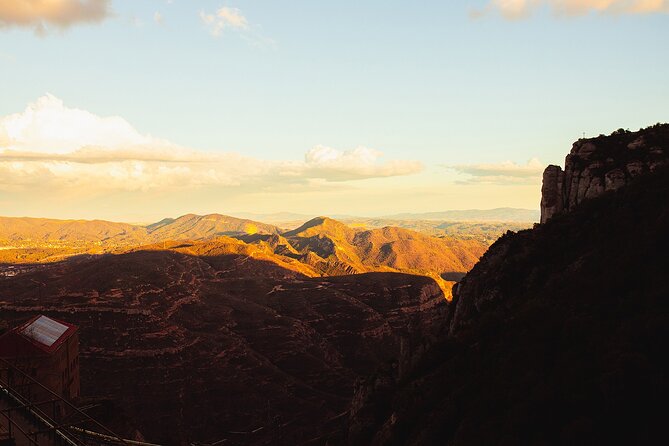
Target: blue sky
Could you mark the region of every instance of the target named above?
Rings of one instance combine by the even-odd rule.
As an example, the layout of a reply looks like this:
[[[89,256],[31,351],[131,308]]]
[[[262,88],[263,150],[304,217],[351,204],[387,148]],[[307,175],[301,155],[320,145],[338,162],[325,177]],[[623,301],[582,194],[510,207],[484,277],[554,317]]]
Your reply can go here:
[[[539,164],[561,163],[575,138],[626,128],[635,129],[669,119],[669,16],[664,2],[631,1],[640,8],[619,9],[615,0],[606,9],[559,10],[561,1],[540,1],[534,10],[521,0],[457,2],[429,1],[356,1],[322,2],[118,0],[100,3],[107,7],[105,16],[87,24],[64,18],[17,19],[0,3],[0,118],[19,113],[48,92],[60,100],[66,109],[82,109],[99,117],[120,116],[141,135],[150,135],[180,149],[217,154],[236,154],[274,166],[258,177],[180,186],[158,182],[163,188],[142,187],[78,194],[70,180],[66,206],[52,209],[41,200],[40,182],[0,187],[1,214],[17,213],[63,217],[95,217],[140,220],[183,212],[292,211],[310,213],[384,213],[506,206],[538,207]],[[314,147],[332,148],[326,159],[337,158],[337,164],[290,173],[303,181],[276,186],[272,176],[286,163],[301,162]],[[394,167],[355,169],[355,175],[341,176],[345,163],[398,164]],[[359,146],[384,153],[382,158],[368,160],[368,152],[348,153]],[[102,196],[110,203],[108,208],[91,206]],[[420,163],[421,168],[398,166],[404,162]],[[27,143],[26,150],[42,150]]]

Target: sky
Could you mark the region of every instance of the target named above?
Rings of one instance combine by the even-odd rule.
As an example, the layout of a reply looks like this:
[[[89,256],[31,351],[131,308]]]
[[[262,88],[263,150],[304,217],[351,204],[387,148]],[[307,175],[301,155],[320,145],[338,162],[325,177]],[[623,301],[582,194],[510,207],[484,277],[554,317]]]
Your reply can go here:
[[[539,208],[542,170],[549,164],[562,164],[573,142],[580,137],[607,134],[619,128],[636,129],[669,119],[669,0],[622,0],[326,1],[119,0],[0,0],[0,215],[148,222],[189,213],[295,212],[312,215],[341,214],[371,216],[397,213],[505,207]]]

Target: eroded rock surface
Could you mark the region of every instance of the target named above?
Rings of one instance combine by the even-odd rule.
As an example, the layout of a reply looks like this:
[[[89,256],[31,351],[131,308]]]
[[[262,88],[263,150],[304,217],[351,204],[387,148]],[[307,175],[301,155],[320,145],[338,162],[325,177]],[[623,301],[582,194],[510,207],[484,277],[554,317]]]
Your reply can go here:
[[[595,144],[577,144],[564,173],[556,168],[547,168],[547,177],[557,181],[544,185],[546,209],[562,210],[545,224],[499,238],[454,290],[454,298],[442,323],[447,329],[430,345],[408,350],[396,367],[381,368],[357,387],[349,417],[348,440],[350,445],[424,446],[438,444],[457,446],[497,444],[550,445],[577,444],[661,444],[666,437],[664,406],[669,397],[667,347],[669,343],[669,264],[666,260],[669,244],[669,167],[662,167],[664,148],[669,146],[669,133],[663,142],[656,135],[669,131],[669,126],[661,126],[639,134],[616,134]],[[561,193],[565,201],[554,201],[545,192]],[[629,155],[634,150],[645,150],[645,156]],[[613,147],[608,153],[598,147]],[[620,158],[605,158],[615,152]]]
[[[660,167],[669,163],[669,124],[658,125],[635,132],[619,130],[610,135],[589,139],[581,139],[574,144],[570,154],[566,157],[564,170],[558,166],[552,165],[547,167],[543,176],[541,211],[541,223],[548,221],[551,217],[564,211],[570,211],[584,201],[601,195],[606,192],[619,189],[640,175],[653,172]]]

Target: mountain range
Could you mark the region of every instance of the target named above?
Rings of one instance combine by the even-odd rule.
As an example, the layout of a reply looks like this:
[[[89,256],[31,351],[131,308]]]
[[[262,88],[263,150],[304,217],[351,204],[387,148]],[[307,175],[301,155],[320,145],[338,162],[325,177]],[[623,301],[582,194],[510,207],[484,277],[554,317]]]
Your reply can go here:
[[[382,219],[395,220],[433,220],[463,222],[461,221],[500,222],[533,223],[539,221],[540,213],[538,209],[536,210],[512,208],[495,208],[497,209],[481,210],[476,209],[466,210],[453,210],[437,212],[419,213],[403,213],[384,216]]]
[[[174,219],[168,219],[146,226],[140,226],[102,221],[75,221],[0,217],[0,240],[4,240],[4,246],[0,250],[0,260],[6,264],[37,263],[60,261],[75,255],[89,255],[116,254],[141,250],[173,250],[193,252],[196,256],[206,252],[217,255],[242,254],[272,262],[310,277],[343,275],[370,272],[400,272],[430,276],[437,281],[449,299],[452,284],[465,274],[486,250],[488,243],[474,238],[436,237],[397,227],[386,227],[373,229],[353,228],[327,217],[315,218],[292,230],[285,231],[273,225],[216,214],[201,216],[190,214]]]
[[[166,240],[200,240],[222,236],[229,236],[258,233],[257,232],[272,234],[282,232],[278,227],[254,221],[217,214],[203,215],[188,214],[175,219],[167,218],[155,223],[144,226],[98,220],[62,220],[35,218],[0,217],[0,240],[6,243],[27,241],[32,242],[97,242],[104,245],[122,245],[155,242]]]
[[[447,304],[442,291],[429,277],[392,273],[372,273],[330,277],[311,277],[256,248],[233,238],[225,238],[226,247],[221,241],[179,242],[160,248],[149,246],[115,254],[71,257],[65,261],[47,263],[11,276],[0,276],[0,318],[13,327],[35,314],[44,314],[79,325],[83,405],[91,408],[89,413],[128,438],[168,444],[213,443],[227,438],[233,444],[299,444],[310,438],[339,437],[355,382],[397,356],[408,334],[429,337],[438,329],[430,321],[437,320]]]
[[[562,168],[550,165],[544,174],[541,225],[504,234],[490,246],[476,237],[436,237],[404,228],[359,226],[324,217],[316,217],[289,230],[232,217],[189,215],[144,226],[96,222],[3,219],[0,229],[4,242],[0,275],[0,330],[15,326],[40,313],[74,323],[80,328],[82,397],[78,404],[129,439],[169,444],[304,445],[662,444],[666,437],[664,405],[669,397],[667,347],[669,340],[669,262],[669,125],[658,125],[637,132],[617,131],[611,135],[576,141]]]
[[[480,222],[505,222],[533,223],[538,221],[540,216],[539,210],[512,208],[506,207],[485,210],[479,209],[449,210],[436,212],[416,213],[402,213],[392,214],[375,217],[333,214],[332,218],[346,222],[353,221],[378,220],[428,220]],[[305,221],[311,219],[311,215],[285,212],[267,214],[255,213],[242,213],[234,214],[238,217],[268,222],[279,225],[285,222]]]

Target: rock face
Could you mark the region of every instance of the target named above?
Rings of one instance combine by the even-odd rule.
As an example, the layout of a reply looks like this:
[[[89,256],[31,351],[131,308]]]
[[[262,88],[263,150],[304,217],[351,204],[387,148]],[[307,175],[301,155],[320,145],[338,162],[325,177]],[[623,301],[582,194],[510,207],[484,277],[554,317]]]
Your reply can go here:
[[[541,224],[557,214],[572,210],[585,200],[599,196],[608,191],[616,190],[643,174],[653,172],[661,166],[669,163],[669,125],[658,125],[635,132],[619,130],[610,135],[589,139],[581,139],[574,144],[570,154],[566,157],[564,172],[560,166],[551,165],[546,168],[543,177],[541,208]]]
[[[444,331],[431,345],[417,347],[405,354],[395,368],[381,368],[358,387],[350,411],[348,438],[350,445],[446,445],[513,444],[551,445],[572,444],[655,444],[667,437],[663,409],[669,397],[669,363],[666,353],[669,342],[669,262],[669,166],[662,168],[665,147],[669,146],[668,126],[660,126],[638,134],[620,133],[592,144],[577,143],[564,173],[553,166],[546,171],[550,181],[544,184],[544,205],[561,215],[533,229],[504,235],[496,242],[454,290],[454,298],[443,321]],[[634,150],[644,150],[644,156],[629,155]],[[594,168],[599,158],[606,167]],[[615,152],[620,158],[601,158]],[[656,135],[666,134],[664,141]]]
[[[563,193],[564,177],[564,171],[558,166],[550,165],[544,170],[543,178],[541,208],[541,223],[545,223],[552,216],[563,211],[564,207]]]

